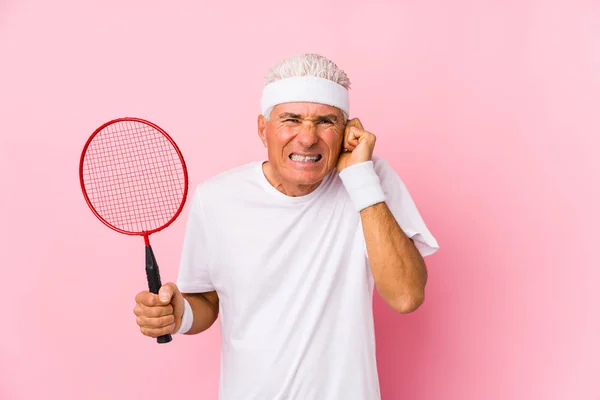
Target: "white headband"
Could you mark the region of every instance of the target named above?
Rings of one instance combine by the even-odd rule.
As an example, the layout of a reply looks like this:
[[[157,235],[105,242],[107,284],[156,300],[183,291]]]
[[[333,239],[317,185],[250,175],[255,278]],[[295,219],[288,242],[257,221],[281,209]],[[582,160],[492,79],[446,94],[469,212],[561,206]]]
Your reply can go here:
[[[342,86],[328,79],[312,76],[299,76],[278,80],[268,84],[264,87],[261,102],[261,111],[264,116],[275,106],[282,103],[297,102],[308,102],[324,104],[336,107],[345,112],[348,117],[349,113],[349,103],[348,90]]]

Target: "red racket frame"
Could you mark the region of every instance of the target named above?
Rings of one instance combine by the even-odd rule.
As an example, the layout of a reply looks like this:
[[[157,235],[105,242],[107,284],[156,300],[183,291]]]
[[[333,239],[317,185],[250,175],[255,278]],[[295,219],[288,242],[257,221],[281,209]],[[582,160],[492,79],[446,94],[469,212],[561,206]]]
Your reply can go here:
[[[124,117],[112,120],[105,123],[95,130],[86,142],[82,151],[80,158],[79,175],[81,188],[86,202],[91,210],[97,218],[110,228],[120,233],[135,236],[143,236],[145,244],[149,246],[149,235],[162,230],[174,222],[183,210],[188,194],[188,174],[186,165],[182,154],[179,148],[175,142],[162,128],[151,122],[143,119],[132,117]],[[83,176],[83,166],[85,155],[90,144],[97,134],[109,125],[119,122],[139,122],[153,127],[167,138],[174,148],[181,162],[184,176],[184,190],[181,203],[178,209],[172,218],[167,223],[162,226],[149,231],[139,232],[131,232],[120,229],[112,225],[103,218],[96,210],[89,199],[85,186]]]

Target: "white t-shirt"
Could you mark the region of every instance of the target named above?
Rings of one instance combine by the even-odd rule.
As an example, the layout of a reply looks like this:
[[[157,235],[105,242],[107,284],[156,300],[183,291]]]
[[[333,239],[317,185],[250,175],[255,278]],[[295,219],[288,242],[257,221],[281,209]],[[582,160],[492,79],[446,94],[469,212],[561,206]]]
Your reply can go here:
[[[380,396],[376,359],[372,303],[374,283],[370,269],[360,219],[336,170],[329,174],[316,190],[305,196],[289,197],[275,189],[264,176],[261,162],[255,162],[222,173],[200,184],[194,192],[190,207],[177,285],[183,293],[217,291],[220,300],[221,360],[220,400],[379,400]],[[438,244],[425,225],[410,195],[400,178],[384,159],[373,157],[373,163],[385,192],[388,206],[407,235],[415,240],[421,254],[425,256],[437,251]]]

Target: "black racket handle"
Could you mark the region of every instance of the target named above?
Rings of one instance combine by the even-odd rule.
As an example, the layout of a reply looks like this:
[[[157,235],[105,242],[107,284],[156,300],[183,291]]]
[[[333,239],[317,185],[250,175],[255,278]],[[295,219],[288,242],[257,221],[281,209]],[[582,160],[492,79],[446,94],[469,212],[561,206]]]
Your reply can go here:
[[[146,257],[146,272],[149,289],[153,294],[158,294],[159,290],[162,285],[161,283],[159,269],[152,249],[150,245],[147,245],[145,253]],[[172,339],[171,333],[157,337],[157,342],[161,344],[170,342]]]

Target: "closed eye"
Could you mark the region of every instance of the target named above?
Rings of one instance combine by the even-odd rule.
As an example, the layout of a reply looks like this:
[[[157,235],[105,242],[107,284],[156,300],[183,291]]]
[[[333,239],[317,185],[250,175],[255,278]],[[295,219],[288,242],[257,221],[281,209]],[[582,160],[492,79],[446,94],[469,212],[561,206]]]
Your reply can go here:
[[[316,118],[315,121],[318,124],[325,124],[332,125],[336,123],[337,121],[337,117],[334,115],[323,115]]]
[[[336,115],[332,114],[326,114],[328,115],[323,115],[315,117],[312,122],[318,125],[324,124],[329,125],[333,125],[337,123],[338,119]],[[284,123],[288,123],[297,124],[302,122],[302,116],[298,114],[292,113],[284,113],[279,116],[279,120]]]

